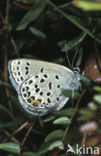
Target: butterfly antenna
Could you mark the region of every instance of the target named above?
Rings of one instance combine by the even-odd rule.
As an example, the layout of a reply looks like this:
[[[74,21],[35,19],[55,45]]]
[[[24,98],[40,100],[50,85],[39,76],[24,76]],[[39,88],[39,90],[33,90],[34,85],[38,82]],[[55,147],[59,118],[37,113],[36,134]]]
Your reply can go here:
[[[65,47],[66,57],[69,65],[71,69],[73,69],[69,59],[68,53],[66,49],[66,39],[65,41]]]
[[[74,62],[78,52],[78,49],[77,49],[72,62],[72,67],[73,69]]]

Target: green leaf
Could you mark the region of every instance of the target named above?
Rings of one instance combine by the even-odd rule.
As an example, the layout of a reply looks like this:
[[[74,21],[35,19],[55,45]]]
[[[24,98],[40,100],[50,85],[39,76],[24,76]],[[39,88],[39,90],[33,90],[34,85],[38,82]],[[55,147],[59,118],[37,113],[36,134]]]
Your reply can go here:
[[[0,111],[3,111],[9,115],[10,115],[10,113],[8,109],[2,105],[0,105]]]
[[[41,154],[39,154],[36,152],[37,153],[33,152],[23,152],[23,156],[41,156]]]
[[[87,108],[83,108],[85,109],[80,110],[80,113],[84,115],[88,115],[92,114],[92,111]]]
[[[17,30],[22,30],[26,28],[29,23],[36,20],[42,12],[44,9],[46,5],[46,2],[41,0],[35,0],[32,7],[29,11],[23,18],[19,24],[17,28]]]
[[[101,92],[101,87],[97,86],[95,86],[94,89],[95,91],[100,92]]]
[[[83,55],[83,48],[80,48],[78,54],[78,59],[76,63],[76,66],[80,66],[81,64],[82,59]]]
[[[80,118],[79,116],[77,120],[80,121],[86,121],[92,119],[93,115],[94,114],[91,114],[87,115],[81,115]]]
[[[19,103],[18,98],[12,95],[11,94],[11,99],[13,103],[18,105],[19,107]]]
[[[64,109],[57,111],[53,112],[53,113],[56,117],[57,115],[60,116],[71,116],[74,110],[74,108],[67,108],[69,109]]]
[[[56,117],[54,116],[51,116],[47,117],[47,118],[43,120],[43,122],[47,122],[51,121]]]
[[[2,85],[8,88],[12,88],[12,85],[6,82],[1,82]]]
[[[79,93],[77,91],[67,90],[62,90],[62,94],[68,97],[73,99],[77,99],[79,97]]]
[[[48,134],[46,138],[45,137],[45,142],[52,141],[52,140],[61,139],[63,137],[64,131],[62,130],[56,130]]]
[[[47,153],[49,151],[49,147],[50,143],[44,142],[43,142],[40,147],[38,151],[38,154],[42,155],[43,154]]]
[[[91,81],[86,77],[86,76],[82,75],[80,76],[81,80],[85,86],[89,86]]]
[[[43,155],[44,156],[46,152],[47,153],[49,151],[53,150],[54,148],[58,148],[62,150],[64,149],[63,144],[61,140],[55,140],[57,141],[49,142],[43,142],[43,143],[40,148],[38,152],[36,152],[40,155]]]
[[[22,3],[29,4],[34,2],[34,0],[20,0]]]
[[[60,51],[67,52],[65,51],[71,50],[82,42],[86,36],[86,33],[84,32],[83,31],[80,35],[74,38],[70,41],[67,41],[66,46],[62,48],[62,50]]]
[[[62,150],[64,149],[64,148],[63,144],[61,140],[58,140],[50,144],[49,149],[50,150],[52,150],[57,147]]]
[[[101,2],[99,1],[96,2],[92,1],[91,2],[88,0],[89,1],[85,0],[87,1],[83,0],[74,0],[74,5],[76,5],[78,7],[88,11],[89,10],[90,11],[101,10]]]
[[[56,63],[61,65],[63,63],[64,59],[61,57],[58,58],[53,60],[53,61],[51,62]]]
[[[64,116],[65,117],[60,117],[55,120],[54,120],[53,124],[64,124],[62,125],[66,124],[69,124],[70,123],[70,119],[69,118]]]
[[[29,29],[32,33],[33,34],[38,38],[45,39],[46,39],[46,35],[41,31],[37,29],[34,27],[29,27]]]
[[[16,154],[20,154],[20,145],[17,144],[12,142],[10,142],[6,143],[0,144],[0,149],[6,151],[10,153]]]
[[[94,100],[99,104],[101,104],[101,94],[98,94],[94,96]]]
[[[11,122],[3,123],[0,122],[0,128],[10,128],[10,129],[14,127],[17,127],[17,123],[12,121]]]
[[[13,27],[12,28],[12,24],[8,24],[7,28],[7,32],[11,32]]]

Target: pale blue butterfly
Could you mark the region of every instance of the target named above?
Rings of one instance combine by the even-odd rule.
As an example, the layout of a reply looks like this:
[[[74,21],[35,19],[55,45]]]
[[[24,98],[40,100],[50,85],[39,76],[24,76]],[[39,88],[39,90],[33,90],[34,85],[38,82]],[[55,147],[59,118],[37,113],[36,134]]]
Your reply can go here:
[[[33,115],[36,115],[41,116],[46,114],[50,112],[51,111],[59,110],[66,104],[69,99],[69,97],[67,97],[61,94],[61,91],[66,89],[67,90],[78,90],[80,86],[80,75],[78,71],[74,72],[68,68],[64,66],[56,64],[38,60],[26,59],[16,59],[14,60],[10,60],[8,64],[8,68],[10,76],[10,79],[18,94],[18,97],[21,104],[25,111]]]

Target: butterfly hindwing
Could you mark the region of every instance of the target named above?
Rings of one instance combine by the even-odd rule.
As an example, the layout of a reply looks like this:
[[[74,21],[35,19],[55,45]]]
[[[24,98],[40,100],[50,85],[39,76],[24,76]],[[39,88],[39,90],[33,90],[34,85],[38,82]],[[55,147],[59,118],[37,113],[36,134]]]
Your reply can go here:
[[[46,74],[40,73],[30,78],[25,81],[24,82],[21,86],[20,91],[20,101],[23,106],[26,105],[26,110],[28,111],[29,109],[31,114],[32,113],[37,114],[37,112],[40,112],[40,114],[46,113],[50,110],[54,108],[55,110],[59,110],[62,106],[63,107],[68,100],[69,98],[61,94],[61,90],[65,88],[65,83],[62,83],[62,80],[65,81],[63,77],[58,78],[61,80],[56,79],[54,73],[46,73],[47,76],[44,75]],[[60,106],[61,104],[61,107]]]

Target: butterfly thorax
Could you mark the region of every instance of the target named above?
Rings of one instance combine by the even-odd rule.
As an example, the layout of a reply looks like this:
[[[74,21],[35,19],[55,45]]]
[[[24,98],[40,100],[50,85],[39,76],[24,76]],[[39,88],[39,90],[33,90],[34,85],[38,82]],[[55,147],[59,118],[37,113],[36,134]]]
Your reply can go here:
[[[70,86],[72,90],[78,90],[79,89],[81,85],[80,78],[80,69],[77,67],[73,69],[73,76],[71,77]]]

